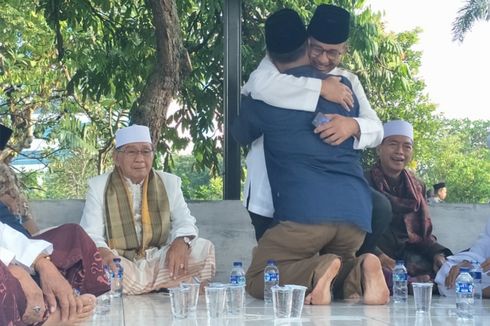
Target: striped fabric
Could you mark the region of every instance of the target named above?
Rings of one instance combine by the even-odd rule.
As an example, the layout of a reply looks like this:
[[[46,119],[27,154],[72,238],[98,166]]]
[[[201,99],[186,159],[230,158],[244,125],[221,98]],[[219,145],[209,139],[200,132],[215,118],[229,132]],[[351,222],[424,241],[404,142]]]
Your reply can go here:
[[[170,212],[167,194],[163,182],[152,169],[148,177],[144,182],[142,196],[142,243],[140,244],[137,237],[133,213],[132,202],[132,197],[118,168],[109,176],[105,192],[105,210],[106,238],[110,247],[116,249],[119,255],[131,260],[141,258],[144,254],[147,247],[160,247],[165,244],[170,230]]]
[[[165,258],[170,245],[165,246],[158,250],[157,248],[148,249],[144,258],[133,261],[122,257],[122,264],[124,269],[123,288],[123,293],[133,295],[146,293],[163,288],[167,288],[177,286],[180,282],[189,281],[195,275],[201,282],[211,280],[215,274],[215,250],[214,245],[208,240],[199,238],[194,240],[189,259],[187,275],[181,277],[174,280],[170,275],[169,271],[165,264]]]

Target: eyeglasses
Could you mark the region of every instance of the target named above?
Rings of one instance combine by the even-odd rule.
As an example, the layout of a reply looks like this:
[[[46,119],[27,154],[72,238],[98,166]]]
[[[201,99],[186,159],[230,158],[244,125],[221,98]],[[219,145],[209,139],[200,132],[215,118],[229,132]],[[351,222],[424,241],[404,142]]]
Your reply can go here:
[[[149,148],[140,150],[132,149],[119,149],[116,151],[124,153],[126,155],[131,158],[135,158],[140,154],[145,157],[148,157],[152,155],[154,151],[153,149],[147,149]]]
[[[313,45],[310,44],[310,48],[311,54],[312,56],[317,57],[323,55],[324,52],[328,58],[332,60],[336,60],[340,58],[343,53],[337,50],[333,49],[325,49],[319,46]]]

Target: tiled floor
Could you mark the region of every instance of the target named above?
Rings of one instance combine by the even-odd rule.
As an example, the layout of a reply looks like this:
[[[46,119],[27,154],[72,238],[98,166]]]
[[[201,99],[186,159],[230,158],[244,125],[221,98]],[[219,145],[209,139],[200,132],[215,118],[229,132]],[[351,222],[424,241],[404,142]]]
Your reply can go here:
[[[98,325],[137,326],[162,325],[185,326],[229,326],[252,325],[286,325],[297,326],[301,325],[330,326],[354,326],[361,325],[365,326],[390,325],[410,326],[469,325],[481,326],[490,325],[490,300],[484,300],[482,306],[476,309],[473,320],[467,321],[458,320],[455,314],[455,304],[453,299],[436,296],[432,300],[432,307],[429,315],[416,315],[414,308],[413,297],[410,296],[407,304],[392,304],[381,306],[367,306],[347,301],[335,302],[328,306],[305,306],[301,320],[295,321],[274,320],[271,306],[265,306],[263,301],[247,297],[245,317],[241,318],[229,318],[221,320],[211,320],[207,319],[204,296],[200,296],[198,309],[196,318],[184,320],[173,320],[170,309],[170,301],[167,294],[160,293],[138,296],[128,296],[113,301],[110,311],[105,314],[96,314],[92,320],[82,326]]]

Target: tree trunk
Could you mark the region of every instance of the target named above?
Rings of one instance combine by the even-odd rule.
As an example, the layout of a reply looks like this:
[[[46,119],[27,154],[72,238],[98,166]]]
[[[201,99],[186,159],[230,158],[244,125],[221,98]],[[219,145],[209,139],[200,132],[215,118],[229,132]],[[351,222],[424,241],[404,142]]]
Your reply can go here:
[[[185,51],[182,44],[180,25],[174,0],[149,0],[153,17],[153,23],[155,27],[156,49],[156,63],[148,79],[145,87],[140,97],[132,108],[130,114],[130,119],[132,123],[149,126],[154,145],[158,144],[162,128],[165,124],[166,116],[169,105],[179,89],[181,81],[181,61],[182,55]]]

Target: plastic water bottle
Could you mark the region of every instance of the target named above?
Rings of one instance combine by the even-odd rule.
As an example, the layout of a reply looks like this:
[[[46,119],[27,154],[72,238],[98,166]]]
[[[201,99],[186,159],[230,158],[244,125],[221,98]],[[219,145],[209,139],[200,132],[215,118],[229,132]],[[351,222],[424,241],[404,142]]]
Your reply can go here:
[[[112,276],[112,272],[109,266],[110,265],[103,265],[103,267],[104,273],[108,281],[108,284],[111,285]]]
[[[274,286],[279,284],[279,271],[274,260],[268,260],[267,265],[264,270],[264,299],[265,303],[272,303],[272,292],[271,288]]]
[[[96,302],[95,313],[99,315],[103,315],[109,312],[111,308],[111,295],[110,291],[109,291],[97,297]],[[111,283],[111,273],[110,268],[108,265],[104,265],[103,268],[106,277],[107,277],[109,284]]]
[[[472,263],[472,267],[470,271],[470,274],[473,279],[474,285],[474,293],[473,291],[475,304],[481,305],[482,301],[482,271],[480,263],[477,261],[473,261]]]
[[[123,268],[121,264],[121,258],[117,257],[113,259],[113,261],[116,266],[116,272],[111,271],[111,296],[114,297],[120,297],[122,296],[123,288]]]
[[[233,267],[231,271],[230,278],[230,284],[239,285],[245,285],[246,283],[245,272],[243,268],[242,263],[241,261],[236,261],[234,262],[233,263]]]
[[[393,296],[393,301],[396,303],[403,303],[407,302],[408,295],[407,278],[407,271],[404,265],[404,260],[397,260],[394,268],[392,272],[393,290],[392,288]]]
[[[473,290],[474,285],[473,280],[470,274],[468,268],[461,268],[460,273],[456,280],[455,284],[456,298],[456,311],[458,318],[471,319],[473,311],[472,310],[474,302],[473,294],[474,288]]]

